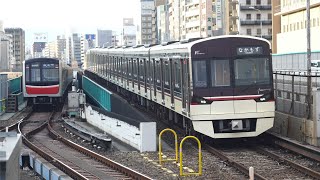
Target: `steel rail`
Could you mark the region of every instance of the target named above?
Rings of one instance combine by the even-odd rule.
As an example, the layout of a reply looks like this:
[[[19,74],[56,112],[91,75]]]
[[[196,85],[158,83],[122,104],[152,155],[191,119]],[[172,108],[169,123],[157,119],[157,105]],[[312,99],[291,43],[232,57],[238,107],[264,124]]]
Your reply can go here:
[[[145,180],[150,180],[153,179],[136,171],[129,168],[114,161],[103,156],[85,148],[69,140],[62,137],[56,132],[53,129],[49,121],[47,128],[48,127],[49,132],[52,137],[60,141],[82,153],[91,157],[103,163],[111,168],[128,176],[134,179]]]
[[[203,144],[203,148],[204,146],[209,152],[214,154],[220,158],[224,161],[225,161],[230,165],[234,167],[244,174],[248,176],[249,176],[249,168],[246,167],[241,164],[234,161],[229,158],[228,157],[218,150],[206,144]],[[254,178],[258,180],[266,180],[268,179],[259,174],[255,172],[254,173]]]
[[[47,122],[46,122],[42,124],[38,127],[34,129],[35,130],[29,132],[24,135],[21,130],[21,129],[23,125],[21,125],[25,122],[24,120],[26,120],[31,116],[32,112],[31,112],[27,118],[24,118],[23,121],[19,122],[18,125],[18,130],[21,134],[23,143],[27,146],[32,150],[38,154],[52,164],[61,170],[66,173],[71,177],[75,179],[84,180],[88,180],[88,179],[79,173],[75,171],[67,165],[55,158],[46,153],[39,148],[34,144],[29,141],[28,138],[29,137],[36,132],[38,132],[45,128],[47,124]],[[49,120],[53,118],[54,112],[52,112],[49,118]]]
[[[320,179],[320,173],[306,167],[300,165],[289,160],[278,155],[261,148],[257,147],[256,150],[260,153],[270,157],[276,160],[280,160],[280,161],[284,162],[289,165],[293,168],[299,171],[317,179]]]
[[[281,147],[289,150],[293,152],[297,153],[314,160],[320,162],[320,149],[313,148],[308,146],[304,146],[292,140],[286,139],[279,136],[273,133],[267,132],[266,135],[268,135],[275,139],[275,140],[271,142]]]

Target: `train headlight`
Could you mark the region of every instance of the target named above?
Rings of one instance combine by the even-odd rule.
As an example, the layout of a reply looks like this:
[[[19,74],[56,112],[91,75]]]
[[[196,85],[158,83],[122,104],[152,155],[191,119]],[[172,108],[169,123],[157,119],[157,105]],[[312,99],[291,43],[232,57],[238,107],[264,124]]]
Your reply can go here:
[[[262,97],[260,99],[261,103],[262,102],[266,100],[266,98]]]
[[[255,99],[256,102],[263,102],[270,101],[274,100],[273,93],[271,92],[269,92],[265,94],[260,97]]]
[[[205,99],[201,97],[193,95],[195,96],[192,97],[192,101],[191,104],[194,105],[211,104],[212,102],[212,101]]]

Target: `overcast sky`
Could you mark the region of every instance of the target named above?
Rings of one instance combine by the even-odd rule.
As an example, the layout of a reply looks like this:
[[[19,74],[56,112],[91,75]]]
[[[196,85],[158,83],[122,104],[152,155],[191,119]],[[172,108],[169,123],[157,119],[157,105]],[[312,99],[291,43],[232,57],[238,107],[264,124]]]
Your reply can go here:
[[[122,26],[122,19],[126,17],[130,18],[134,18],[134,23],[137,24],[140,12],[140,0],[64,0],[1,0],[0,5],[0,18],[4,23],[4,27],[21,27],[26,31],[27,41],[33,40],[33,33],[40,32],[47,32],[50,40],[55,39],[56,34],[63,34],[68,29],[73,29],[81,33],[94,33],[97,28],[103,29],[120,30]]]

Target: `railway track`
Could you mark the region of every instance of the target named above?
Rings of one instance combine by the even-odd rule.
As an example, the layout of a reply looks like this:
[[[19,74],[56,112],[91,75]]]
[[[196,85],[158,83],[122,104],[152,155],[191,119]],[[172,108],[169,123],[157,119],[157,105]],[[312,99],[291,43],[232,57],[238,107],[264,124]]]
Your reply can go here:
[[[52,119],[57,119],[60,115],[56,113],[33,113],[29,118],[24,120],[21,130],[22,134],[24,134],[23,141],[30,148],[64,172],[74,179],[140,179],[152,179],[148,177],[113,161],[80,146],[62,137],[53,130],[50,123],[45,123]],[[48,128],[44,127],[48,126]]]

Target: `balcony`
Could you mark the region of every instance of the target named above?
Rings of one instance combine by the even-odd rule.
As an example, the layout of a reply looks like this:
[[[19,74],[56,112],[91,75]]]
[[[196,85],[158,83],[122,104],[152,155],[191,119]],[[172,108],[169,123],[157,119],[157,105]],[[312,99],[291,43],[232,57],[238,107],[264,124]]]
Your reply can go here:
[[[240,24],[243,25],[260,25],[261,21],[259,20],[240,20]],[[262,25],[270,25],[272,24],[272,20],[262,20]]]
[[[232,4],[239,4],[239,0],[233,0],[229,3]]]
[[[200,26],[200,24],[199,20],[193,20],[195,21],[190,21],[186,22],[186,23],[185,27],[188,28],[199,26]]]
[[[254,7],[255,9],[264,10],[271,10],[272,8],[272,6],[270,5],[240,5],[240,10],[248,10],[255,11],[255,10],[250,8],[250,7]]]
[[[194,16],[199,15],[200,11],[199,13],[199,8],[195,8],[197,9],[189,9],[189,10],[185,12],[185,17],[190,17]]]

